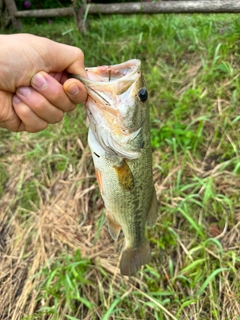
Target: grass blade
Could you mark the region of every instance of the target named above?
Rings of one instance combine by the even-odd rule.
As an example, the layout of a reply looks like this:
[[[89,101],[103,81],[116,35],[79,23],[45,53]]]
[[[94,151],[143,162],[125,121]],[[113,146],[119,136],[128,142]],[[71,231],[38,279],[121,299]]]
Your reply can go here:
[[[217,274],[223,271],[226,271],[230,269],[226,268],[220,268],[215,270],[208,276],[208,277],[204,282],[198,291],[197,290],[196,296],[200,296],[204,291],[205,289],[208,285],[214,278]]]

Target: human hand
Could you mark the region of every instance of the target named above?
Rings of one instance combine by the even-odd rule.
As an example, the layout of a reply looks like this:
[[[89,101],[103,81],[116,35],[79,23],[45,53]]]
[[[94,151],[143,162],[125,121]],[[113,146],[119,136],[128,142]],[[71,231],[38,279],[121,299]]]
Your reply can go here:
[[[27,34],[17,34],[15,35],[0,35],[0,46],[1,50],[0,61],[0,127],[6,128],[11,131],[17,132],[21,131],[36,132],[40,131],[46,128],[49,123],[56,123],[62,120],[64,113],[73,110],[77,104],[85,101],[87,97],[86,89],[82,83],[75,79],[68,79],[68,73],[75,73],[87,78],[84,66],[84,57],[82,51],[77,48],[55,42],[48,39]]]

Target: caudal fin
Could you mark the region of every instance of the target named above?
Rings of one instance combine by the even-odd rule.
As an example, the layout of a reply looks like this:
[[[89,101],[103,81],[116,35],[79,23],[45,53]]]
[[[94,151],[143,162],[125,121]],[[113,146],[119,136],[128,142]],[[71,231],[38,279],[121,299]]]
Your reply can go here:
[[[148,244],[146,240],[140,247],[136,248],[128,248],[123,251],[120,263],[120,271],[122,275],[125,275],[130,276],[134,274],[138,271],[139,267],[146,264],[150,262],[151,258],[151,253],[149,244]]]

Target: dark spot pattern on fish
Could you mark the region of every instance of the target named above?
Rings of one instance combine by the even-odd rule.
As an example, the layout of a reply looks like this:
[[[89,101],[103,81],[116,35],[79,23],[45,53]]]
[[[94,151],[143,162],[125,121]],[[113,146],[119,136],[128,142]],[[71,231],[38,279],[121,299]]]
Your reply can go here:
[[[93,152],[99,159],[100,157],[96,152]]]

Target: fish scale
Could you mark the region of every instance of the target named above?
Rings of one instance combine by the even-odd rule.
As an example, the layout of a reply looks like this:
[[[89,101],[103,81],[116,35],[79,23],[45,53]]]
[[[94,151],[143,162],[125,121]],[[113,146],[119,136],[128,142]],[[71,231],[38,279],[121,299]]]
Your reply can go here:
[[[87,68],[88,80],[73,74],[72,76],[79,79],[85,85],[88,95],[86,105],[89,121],[88,143],[91,150],[97,178],[101,193],[106,209],[106,215],[110,233],[116,241],[121,228],[125,237],[125,244],[120,263],[121,274],[130,276],[136,273],[140,266],[150,262],[151,256],[150,247],[145,236],[145,230],[146,222],[153,226],[157,217],[158,204],[152,178],[152,152],[150,142],[150,130],[149,109],[147,99],[147,93],[143,76],[141,72],[141,60],[133,59],[118,65]]]

